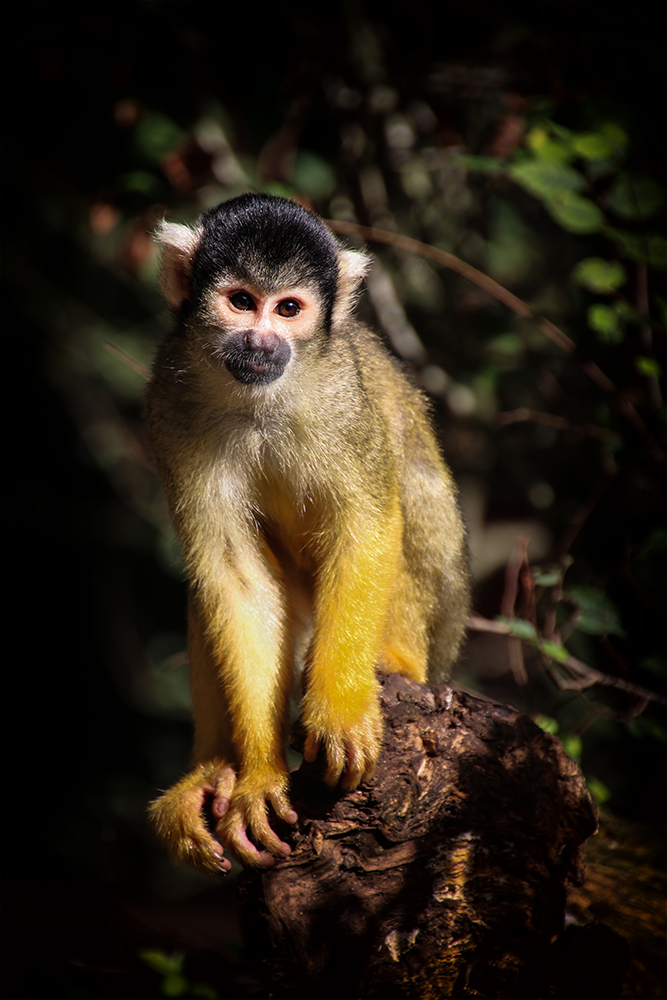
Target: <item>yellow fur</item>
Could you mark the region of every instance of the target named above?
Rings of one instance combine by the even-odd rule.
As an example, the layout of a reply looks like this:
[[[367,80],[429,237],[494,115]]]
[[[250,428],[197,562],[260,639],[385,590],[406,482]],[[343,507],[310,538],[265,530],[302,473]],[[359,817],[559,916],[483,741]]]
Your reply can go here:
[[[201,817],[204,799],[213,803],[217,838],[245,863],[265,865],[290,851],[269,822],[268,807],[289,823],[296,819],[288,800],[285,754],[291,697],[301,697],[306,759],[325,753],[327,782],[352,789],[372,775],[382,742],[376,670],[397,671],[420,681],[447,675],[460,647],[467,615],[469,589],[464,535],[451,476],[440,455],[423,398],[399,370],[372,333],[349,317],[366,259],[352,251],[341,251],[332,329],[324,331],[318,297],[306,298],[301,319],[277,321],[271,331],[290,341],[292,356],[282,376],[265,385],[240,385],[213,356],[212,316],[224,314],[209,300],[166,341],[156,359],[147,401],[147,430],[156,464],[170,501],[190,580],[189,649],[195,728],[194,769],[152,805],[152,818],[174,857],[211,872],[227,867]],[[165,246],[161,283],[170,302],[178,308],[187,292],[189,271],[200,231],[169,225],[158,236]],[[290,289],[279,290],[286,302]]]

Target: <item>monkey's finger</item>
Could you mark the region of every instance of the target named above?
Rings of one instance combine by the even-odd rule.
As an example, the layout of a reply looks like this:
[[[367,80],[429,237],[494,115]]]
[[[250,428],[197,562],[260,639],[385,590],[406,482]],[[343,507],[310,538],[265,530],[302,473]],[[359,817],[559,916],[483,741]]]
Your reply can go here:
[[[151,804],[150,814],[158,834],[167,846],[174,860],[192,865],[202,872],[209,874],[225,873],[231,869],[231,862],[224,857],[223,848],[207,827],[203,815],[204,805],[209,796],[215,796],[218,785],[218,766],[199,767],[161,797]],[[232,770],[223,768],[219,773],[224,776],[225,770]]]
[[[276,856],[284,857],[291,853],[291,849],[279,839],[266,823],[262,824],[252,824],[253,835],[271,850],[261,850],[248,838],[248,824],[240,814],[231,822],[225,824],[224,835],[225,845],[238,859],[241,863],[255,867],[271,867],[275,864]]]
[[[221,818],[227,813],[230,804],[231,798],[236,782],[236,773],[232,767],[226,766],[220,771],[215,790],[212,805],[212,812],[216,817]]]
[[[298,819],[298,815],[291,805],[287,796],[280,792],[272,792],[267,796],[271,804],[278,817],[290,824],[296,823]]]
[[[331,788],[338,784],[345,769],[347,756],[346,751],[345,744],[342,739],[335,739],[329,738],[326,742],[326,750],[328,765],[325,774],[325,781]]]
[[[346,769],[340,781],[341,787],[346,791],[352,791],[365,781],[370,780],[375,770],[375,765],[369,761],[364,753],[359,753],[355,747],[350,747],[348,751],[348,760]]]
[[[307,735],[304,745],[303,752],[303,756],[306,761],[310,763],[315,762],[321,747],[321,740],[311,733]]]

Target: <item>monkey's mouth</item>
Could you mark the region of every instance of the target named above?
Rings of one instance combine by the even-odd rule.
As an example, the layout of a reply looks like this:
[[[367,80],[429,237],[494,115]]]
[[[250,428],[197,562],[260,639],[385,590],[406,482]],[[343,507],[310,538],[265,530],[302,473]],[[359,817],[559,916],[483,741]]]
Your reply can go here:
[[[273,361],[269,358],[258,358],[256,352],[252,352],[251,356],[238,355],[225,358],[225,367],[236,380],[243,384],[250,384],[261,385],[268,384],[280,377],[284,372],[285,364]]]
[[[222,347],[219,356],[230,373],[240,383],[250,385],[266,385],[279,378],[284,372],[291,355],[290,346],[283,340],[276,339],[276,343],[271,345],[271,349],[250,346],[246,341],[247,335],[237,336],[229,339]]]

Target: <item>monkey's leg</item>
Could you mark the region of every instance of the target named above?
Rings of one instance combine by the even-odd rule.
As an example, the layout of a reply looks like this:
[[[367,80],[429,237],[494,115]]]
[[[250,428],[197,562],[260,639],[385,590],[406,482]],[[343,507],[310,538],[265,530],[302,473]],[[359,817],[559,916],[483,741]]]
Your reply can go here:
[[[343,788],[351,790],[372,776],[380,750],[382,725],[379,707],[376,671],[386,624],[387,612],[399,561],[402,535],[402,520],[397,499],[392,498],[384,518],[368,518],[362,523],[355,523],[343,539],[339,540],[321,570],[316,593],[315,630],[304,701],[303,720],[307,733],[304,752],[305,760],[314,761],[320,747],[325,748],[328,764],[325,779],[331,786],[340,780]]]

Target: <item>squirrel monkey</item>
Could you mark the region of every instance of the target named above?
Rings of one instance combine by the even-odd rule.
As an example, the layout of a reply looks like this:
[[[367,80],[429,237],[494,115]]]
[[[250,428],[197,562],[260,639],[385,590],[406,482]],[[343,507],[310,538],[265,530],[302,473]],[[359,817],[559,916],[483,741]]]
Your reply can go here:
[[[193,770],[151,805],[151,818],[174,858],[211,873],[230,870],[224,847],[245,864],[268,867],[291,851],[271,827],[269,809],[289,824],[298,819],[288,800],[287,745],[291,697],[300,699],[306,761],[324,753],[326,782],[350,790],[371,777],[380,750],[381,728],[376,671],[396,671],[418,680],[445,679],[460,647],[468,612],[469,586],[465,540],[452,477],[439,452],[424,399],[374,335],[351,316],[357,290],[369,262],[364,254],[343,248],[320,219],[296,203],[274,196],[245,194],[204,213],[194,228],[163,222],[155,235],[162,248],[161,285],[175,316],[175,327],[157,353],[147,394],[146,423],[149,442],[181,542],[190,585],[188,639],[195,732]],[[215,837],[204,819],[206,806],[214,818]]]

